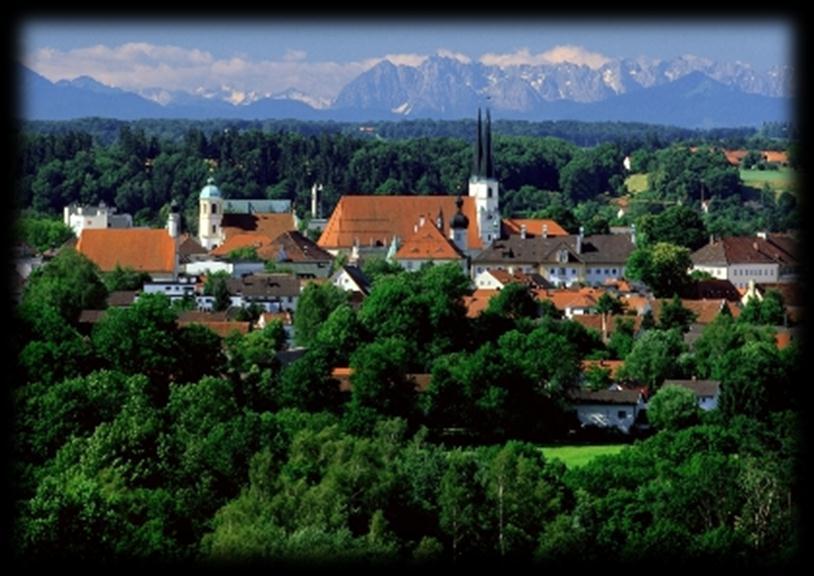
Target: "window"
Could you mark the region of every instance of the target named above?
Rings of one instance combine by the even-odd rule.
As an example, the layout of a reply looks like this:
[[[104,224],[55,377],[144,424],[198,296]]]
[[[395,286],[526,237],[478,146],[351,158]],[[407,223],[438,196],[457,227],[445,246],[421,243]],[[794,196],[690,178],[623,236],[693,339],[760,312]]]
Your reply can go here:
[[[551,268],[550,270],[550,274],[552,275],[556,274],[556,270],[555,268]]]
[[[625,410],[619,410],[617,414],[618,418],[621,419],[625,419],[627,416],[627,414]]]
[[[574,275],[576,274],[576,270],[572,268],[570,271],[571,274]]]
[[[212,207],[212,214],[216,214],[217,212],[217,204],[213,204]]]
[[[491,188],[487,188],[487,196],[488,198],[492,198],[492,192]]]
[[[560,268],[559,270],[559,274],[564,276],[565,274],[565,270],[564,268]]]
[[[609,269],[604,269],[604,273],[605,275],[609,275]]]
[[[213,235],[216,234],[216,225],[213,224],[212,227],[212,233]]]
[[[612,274],[615,275],[617,274],[617,269],[612,269]]]

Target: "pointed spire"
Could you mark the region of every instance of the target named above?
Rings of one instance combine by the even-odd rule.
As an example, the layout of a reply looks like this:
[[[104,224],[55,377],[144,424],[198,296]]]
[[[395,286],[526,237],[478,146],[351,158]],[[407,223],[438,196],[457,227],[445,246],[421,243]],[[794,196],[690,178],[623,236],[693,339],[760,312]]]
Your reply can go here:
[[[491,120],[490,111],[487,107],[486,114],[486,126],[484,142],[484,165],[485,165],[483,173],[487,178],[494,178],[494,171],[491,136]]]
[[[478,107],[477,135],[473,157],[473,167],[472,176],[478,176],[482,175],[483,152],[482,131],[481,111]]]

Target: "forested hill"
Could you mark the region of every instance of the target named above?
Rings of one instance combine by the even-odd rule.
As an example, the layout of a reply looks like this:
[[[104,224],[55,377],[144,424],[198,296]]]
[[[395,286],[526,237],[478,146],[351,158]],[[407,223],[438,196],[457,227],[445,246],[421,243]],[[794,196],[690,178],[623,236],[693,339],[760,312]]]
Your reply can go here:
[[[355,123],[326,121],[268,120],[259,121],[226,119],[198,120],[172,120],[160,119],[129,121],[99,118],[85,118],[69,121],[22,121],[20,125],[22,132],[44,134],[78,131],[90,134],[96,142],[104,145],[113,143],[124,126],[144,131],[147,136],[180,140],[192,128],[208,135],[228,129],[234,131],[291,132],[306,136],[326,133],[352,135],[362,138],[405,139],[425,137],[443,137],[471,139],[476,132],[474,119],[453,121],[419,120],[412,121]],[[579,146],[592,146],[605,142],[628,142],[661,145],[684,139],[721,140],[732,140],[737,148],[747,138],[759,133],[772,137],[789,137],[790,127],[783,124],[769,124],[759,130],[753,127],[700,130],[644,123],[555,121],[538,122],[498,120],[493,123],[494,134],[513,136],[549,136],[563,139]]]
[[[211,174],[227,198],[272,198],[293,200],[302,217],[310,203],[310,189],[315,182],[323,185],[322,211],[328,215],[343,194],[453,194],[464,190],[470,174],[472,148],[464,133],[461,138],[427,136],[409,139],[364,138],[365,131],[303,134],[293,130],[264,131],[248,125],[215,130],[217,123],[156,122],[150,133],[143,123],[130,124],[91,120],[90,127],[119,130],[110,144],[81,129],[83,123],[39,124],[50,131],[27,130],[19,135],[15,191],[17,207],[57,216],[68,203],[95,204],[102,201],[134,216],[138,224],[162,226],[166,216],[163,212],[173,199],[182,207],[184,228],[197,229],[198,192]],[[580,147],[561,138],[497,134],[493,142],[497,177],[501,185],[501,208],[505,214],[553,218],[571,230],[583,224],[590,233],[601,233],[614,220],[617,209],[610,200],[626,194],[624,158],[630,155],[632,172],[651,173],[652,201],[699,203],[701,194],[728,200],[732,205],[720,203],[720,208],[740,206],[748,198],[742,195],[738,170],[726,161],[720,147],[744,146],[754,150],[789,144],[760,134],[715,140],[710,134],[669,143],[655,132],[652,137],[607,142],[591,147]],[[777,229],[793,209],[794,197],[788,197],[788,207],[774,225],[754,221],[755,225]],[[691,147],[707,144],[717,147],[706,155],[692,152]],[[738,219],[751,221],[762,215],[737,213]],[[734,233],[731,225],[711,233]],[[301,128],[315,129],[315,125],[297,124]]]

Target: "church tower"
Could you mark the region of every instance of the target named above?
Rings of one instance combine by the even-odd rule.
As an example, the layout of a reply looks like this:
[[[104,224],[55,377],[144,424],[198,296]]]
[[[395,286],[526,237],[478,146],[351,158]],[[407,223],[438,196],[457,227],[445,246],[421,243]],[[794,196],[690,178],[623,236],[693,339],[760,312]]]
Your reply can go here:
[[[220,191],[214,183],[214,179],[210,177],[207,181],[207,185],[202,188],[199,198],[199,241],[205,249],[210,250],[223,243],[224,239],[221,224],[223,213],[223,200]]]
[[[498,183],[494,175],[494,168],[491,137],[491,119],[489,110],[487,108],[485,131],[482,124],[480,108],[478,114],[478,130],[473,157],[473,170],[469,182],[469,196],[475,198],[476,220],[479,235],[484,248],[500,237],[499,191]]]

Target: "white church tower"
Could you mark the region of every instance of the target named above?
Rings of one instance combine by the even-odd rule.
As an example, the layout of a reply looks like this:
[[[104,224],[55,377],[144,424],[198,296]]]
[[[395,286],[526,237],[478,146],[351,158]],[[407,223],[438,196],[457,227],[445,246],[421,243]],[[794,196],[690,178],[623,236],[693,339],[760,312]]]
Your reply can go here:
[[[223,214],[223,201],[220,190],[214,183],[214,179],[210,177],[207,181],[207,185],[202,188],[199,198],[199,241],[204,248],[209,250],[223,243],[224,240],[221,225]]]
[[[488,108],[486,114],[486,126],[484,131],[481,119],[481,112],[479,108],[478,113],[478,131],[473,160],[473,171],[469,181],[468,196],[475,198],[476,218],[477,230],[484,248],[500,237],[499,188],[494,173],[491,138],[491,122],[490,113]]]

